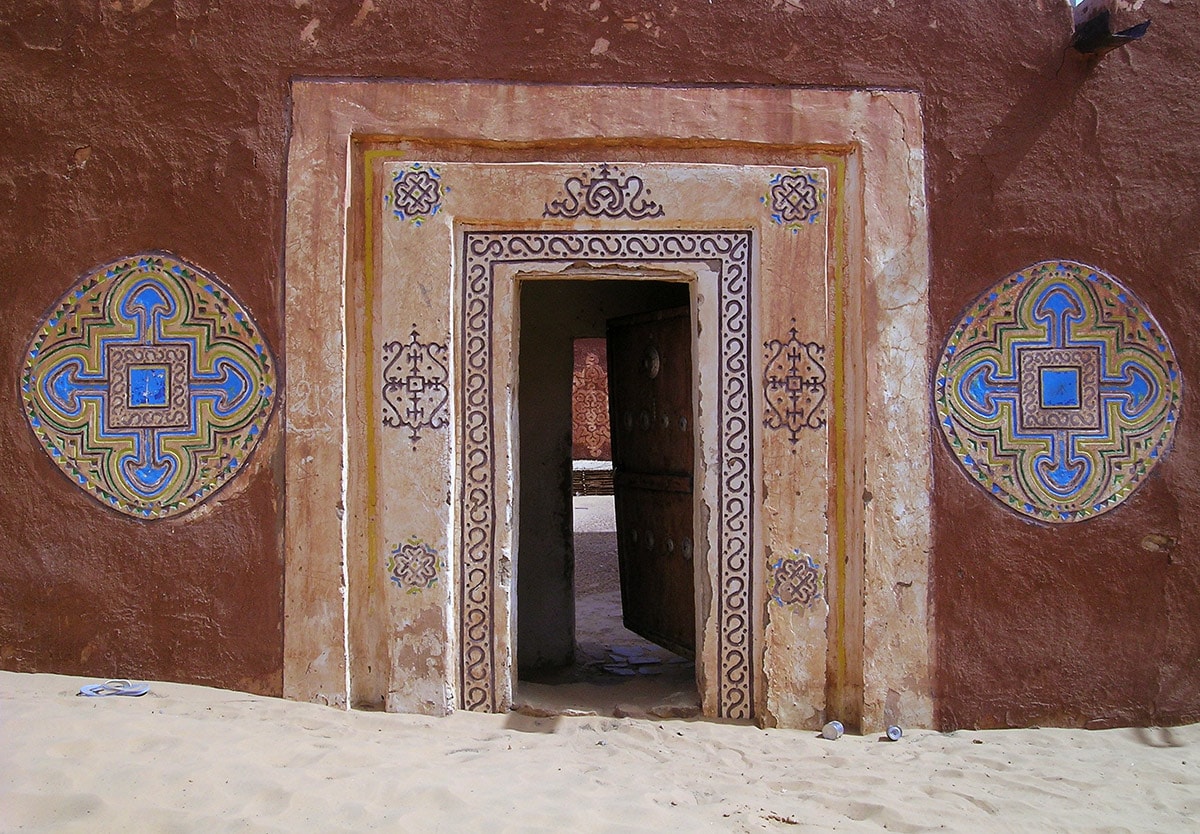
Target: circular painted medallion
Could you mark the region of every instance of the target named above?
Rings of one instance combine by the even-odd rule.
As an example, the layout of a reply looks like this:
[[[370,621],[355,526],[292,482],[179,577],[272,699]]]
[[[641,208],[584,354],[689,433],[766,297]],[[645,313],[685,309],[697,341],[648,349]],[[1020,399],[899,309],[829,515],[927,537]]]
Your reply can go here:
[[[1181,407],[1182,381],[1175,356],[1165,334],[1143,304],[1110,275],[1077,262],[1041,262],[1006,278],[973,304],[952,332],[939,363],[935,381],[935,405],[941,429],[965,471],[999,501],[1041,522],[1076,522],[1106,512],[1127,499],[1168,450]]]
[[[43,448],[71,480],[105,505],[139,518],[162,518],[185,512],[210,496],[241,469],[262,436],[276,400],[275,365],[266,343],[250,316],[213,276],[165,252],[151,252],[120,260],[89,273],[58,302],[31,341],[21,379],[21,391],[29,423]]]

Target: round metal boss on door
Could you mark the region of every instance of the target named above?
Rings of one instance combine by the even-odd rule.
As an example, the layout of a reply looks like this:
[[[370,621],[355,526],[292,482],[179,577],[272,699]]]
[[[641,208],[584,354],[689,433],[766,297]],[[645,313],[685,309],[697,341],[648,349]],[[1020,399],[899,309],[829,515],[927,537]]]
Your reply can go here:
[[[1175,356],[1165,334],[1143,304],[1114,278],[1094,268],[1070,261],[1047,261],[1010,275],[976,301],[952,332],[937,368],[934,396],[939,425],[964,470],[996,498],[1018,512],[1044,522],[1075,522],[1106,512],[1127,499],[1169,448],[1181,405],[1182,381]]]
[[[642,361],[642,368],[647,377],[651,379],[657,378],[661,368],[661,357],[659,352],[655,346],[651,345],[646,348]]]
[[[275,368],[269,349],[250,316],[213,276],[162,251],[122,259],[88,273],[53,309],[32,340],[21,377],[21,392],[29,422],[42,447],[71,480],[105,505],[137,518],[160,518],[180,514],[204,500],[242,469],[262,435],[277,398]]]

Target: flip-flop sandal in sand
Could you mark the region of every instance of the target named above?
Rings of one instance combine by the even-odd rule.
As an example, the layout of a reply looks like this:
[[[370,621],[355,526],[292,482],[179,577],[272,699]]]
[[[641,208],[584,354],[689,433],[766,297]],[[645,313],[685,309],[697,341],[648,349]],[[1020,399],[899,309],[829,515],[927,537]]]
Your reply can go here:
[[[78,695],[90,697],[100,697],[116,695],[137,697],[147,694],[149,690],[149,685],[145,683],[136,683],[123,679],[111,679],[99,684],[90,684],[82,686]]]

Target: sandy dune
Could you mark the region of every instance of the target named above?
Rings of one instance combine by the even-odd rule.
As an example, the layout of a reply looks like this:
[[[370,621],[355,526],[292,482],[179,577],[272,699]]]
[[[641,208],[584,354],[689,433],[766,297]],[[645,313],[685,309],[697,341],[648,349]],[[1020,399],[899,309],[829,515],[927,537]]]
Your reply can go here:
[[[1169,729],[1096,731],[1038,730],[941,733],[911,730],[898,743],[848,736],[832,743],[809,733],[680,720],[456,714],[445,719],[353,712],[193,686],[152,682],[148,696],[89,699],[74,695],[86,679],[0,672],[0,831],[298,832],[835,831],[1195,831],[1200,817],[1200,725]]]

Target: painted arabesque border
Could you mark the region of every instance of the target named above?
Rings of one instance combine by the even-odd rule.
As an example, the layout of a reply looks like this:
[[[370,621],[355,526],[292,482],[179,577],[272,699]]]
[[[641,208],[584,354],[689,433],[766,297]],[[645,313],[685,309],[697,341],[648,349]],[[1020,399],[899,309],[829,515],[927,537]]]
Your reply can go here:
[[[716,566],[717,714],[723,718],[750,719],[754,708],[753,516],[755,507],[752,367],[752,235],[751,231],[614,230],[599,232],[563,231],[467,231],[462,234],[461,269],[461,348],[463,381],[460,460],[459,635],[459,697],[462,708],[496,711],[504,684],[498,677],[509,674],[496,659],[495,595],[499,593],[497,532],[495,420],[497,411],[493,381],[493,300],[495,265],[528,262],[676,262],[700,259],[718,265],[718,471]]]

